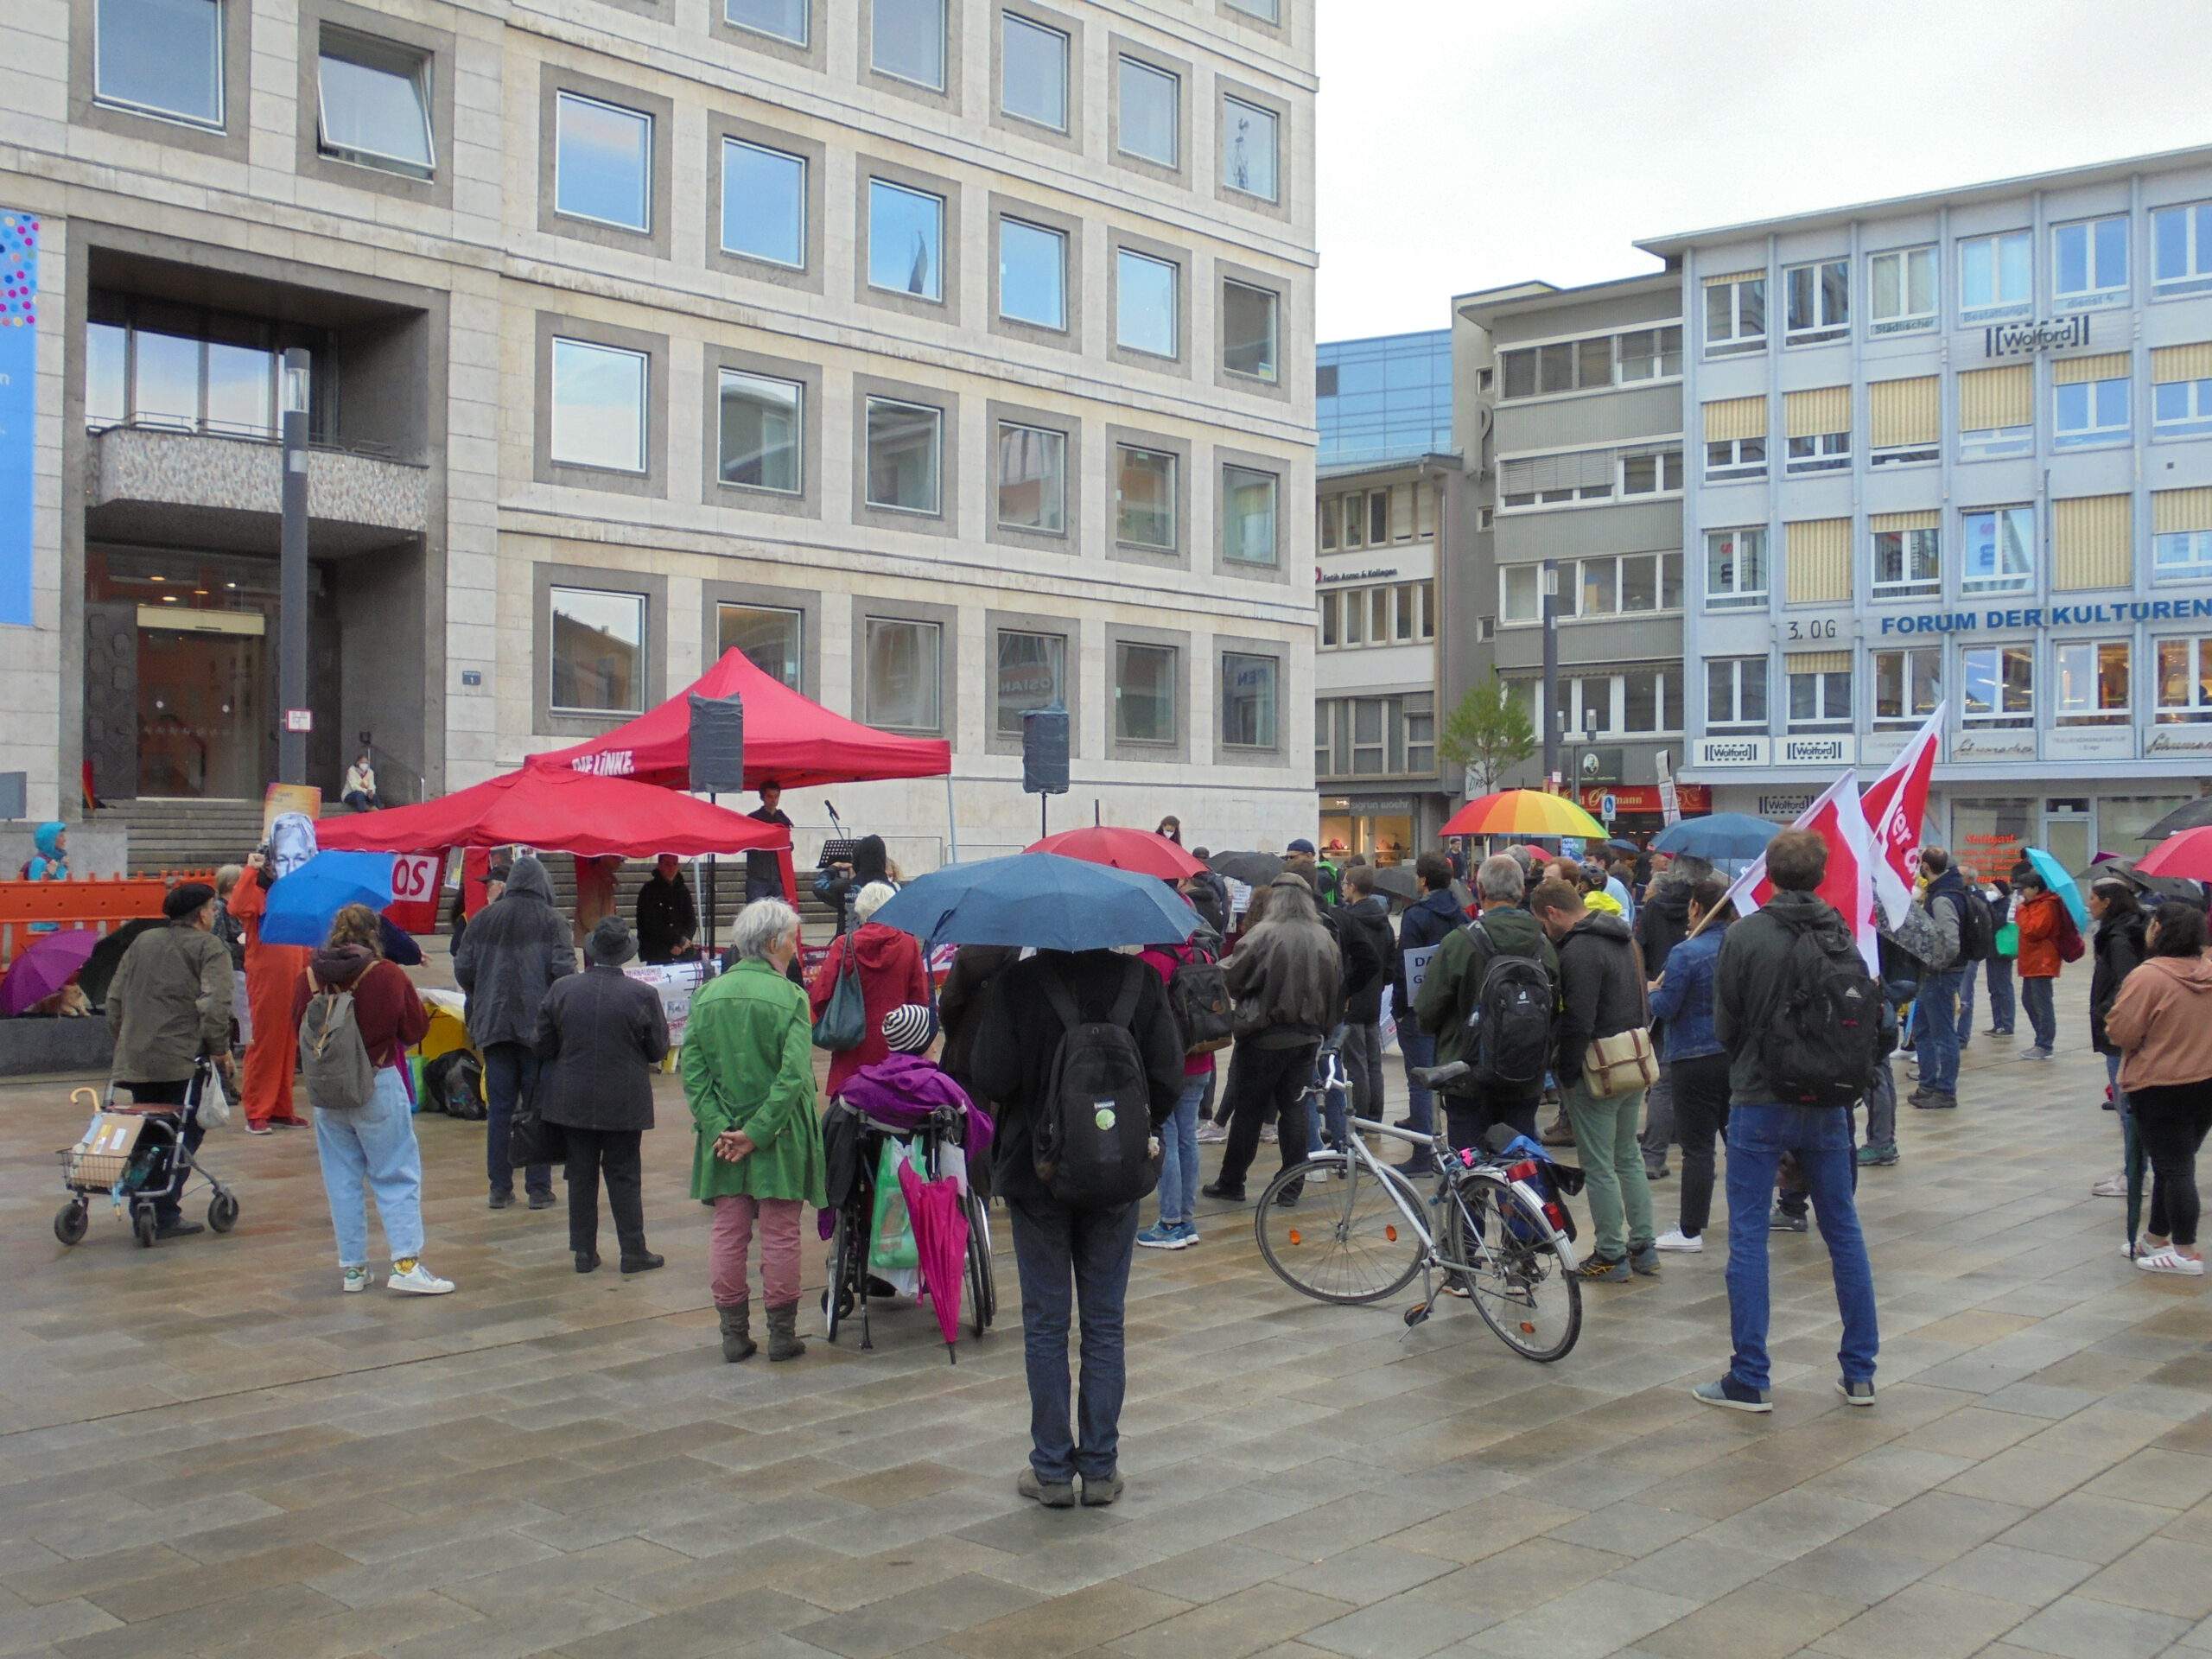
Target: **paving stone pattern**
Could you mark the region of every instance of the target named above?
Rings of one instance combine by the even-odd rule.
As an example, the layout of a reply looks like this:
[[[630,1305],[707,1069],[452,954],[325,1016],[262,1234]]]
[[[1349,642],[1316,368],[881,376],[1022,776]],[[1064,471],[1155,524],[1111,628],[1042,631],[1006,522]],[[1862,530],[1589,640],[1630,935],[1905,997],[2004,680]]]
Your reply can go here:
[[[571,1272],[563,1215],[484,1208],[480,1127],[424,1119],[430,1264],[461,1285],[452,1298],[341,1297],[310,1136],[213,1135],[207,1151],[243,1195],[239,1231],[139,1249],[108,1212],[73,1251],[53,1243],[53,1152],[80,1128],[60,1084],[0,1090],[0,1656],[615,1659],[870,1659],[895,1653],[986,1659],[1666,1656],[1674,1658],[2212,1655],[2212,1312],[2202,1281],[2149,1281],[2118,1255],[2121,1205],[2087,1195],[2118,1158],[2075,974],[2061,992],[2069,1052],[2040,1066],[1977,1034],[1955,1116],[1903,1112],[1904,1163],[1862,1178],[1884,1326],[1878,1408],[1851,1412],[1831,1390],[1838,1322],[1819,1236],[1773,1239],[1777,1411],[1763,1421],[1700,1408],[1685,1391],[1726,1360],[1725,1249],[1668,1260],[1662,1280],[1590,1289],[1581,1345],[1554,1369],[1511,1357],[1462,1306],[1408,1333],[1395,1307],[1336,1310],[1302,1300],[1267,1273],[1242,1213],[1202,1213],[1199,1249],[1139,1255],[1131,1287],[1124,1502],[1107,1511],[1042,1512],[1012,1493],[1027,1446],[1016,1283],[1001,1254],[1002,1325],[950,1364],[925,1310],[887,1311],[872,1354],[820,1343],[798,1364],[721,1363],[705,1281],[706,1212],[684,1198],[690,1135],[672,1078],[647,1147],[649,1221],[670,1267],[639,1280]]]

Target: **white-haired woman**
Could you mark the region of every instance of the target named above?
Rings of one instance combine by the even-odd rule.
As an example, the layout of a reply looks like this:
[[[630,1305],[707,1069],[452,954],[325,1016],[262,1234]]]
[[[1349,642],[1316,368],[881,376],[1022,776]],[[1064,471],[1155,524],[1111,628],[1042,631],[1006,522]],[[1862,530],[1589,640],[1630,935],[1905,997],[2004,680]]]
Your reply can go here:
[[[800,1284],[800,1223],[804,1208],[824,1204],[824,1158],[812,1068],[811,1022],[805,994],[785,976],[799,945],[798,913],[781,900],[763,899],[747,906],[734,925],[733,968],[704,986],[694,998],[681,1054],[681,1075],[696,1129],[692,1196],[714,1206],[710,1247],[711,1287],[719,1313],[723,1357],[736,1363],[756,1352],[749,1322],[748,1257],[756,1224],[761,1237],[761,1277],[771,1361],[795,1358],[805,1351],[795,1332]]]
[[[855,1071],[884,1058],[890,1052],[881,1033],[885,1017],[900,1005],[931,1002],[930,989],[918,940],[910,934],[873,920],[875,912],[893,896],[895,889],[885,882],[873,882],[863,887],[854,900],[853,913],[858,931],[839,937],[817,970],[810,988],[811,1011],[817,1020],[829,1003],[849,956],[857,968],[866,1008],[865,1037],[860,1046],[834,1053],[826,1084],[834,1096]]]

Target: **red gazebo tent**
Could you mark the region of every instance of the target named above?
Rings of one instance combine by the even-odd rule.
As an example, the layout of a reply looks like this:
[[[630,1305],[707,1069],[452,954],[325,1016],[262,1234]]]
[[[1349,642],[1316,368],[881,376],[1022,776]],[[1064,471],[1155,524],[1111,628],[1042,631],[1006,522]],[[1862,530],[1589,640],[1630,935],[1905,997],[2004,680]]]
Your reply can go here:
[[[887,734],[833,713],[772,677],[732,648],[692,685],[645,714],[598,736],[531,758],[531,768],[560,768],[679,790],[688,787],[691,695],[716,698],[738,695],[744,710],[745,783],[749,789],[772,783],[790,790],[835,783],[948,776],[952,767],[949,742]]]
[[[493,848],[513,844],[587,856],[649,857],[665,852],[683,856],[741,851],[788,850],[788,834],[784,830],[677,792],[617,778],[560,768],[530,766],[427,803],[321,820],[317,828],[318,845],[327,849],[431,853],[453,847]]]

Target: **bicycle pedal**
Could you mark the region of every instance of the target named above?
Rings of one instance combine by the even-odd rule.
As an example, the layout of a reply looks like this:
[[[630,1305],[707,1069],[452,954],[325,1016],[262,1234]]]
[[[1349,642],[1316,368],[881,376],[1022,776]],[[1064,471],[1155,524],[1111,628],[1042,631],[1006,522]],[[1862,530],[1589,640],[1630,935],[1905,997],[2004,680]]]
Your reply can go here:
[[[1425,1301],[1414,1304],[1408,1307],[1403,1317],[1405,1325],[1410,1329],[1426,1321],[1433,1311],[1433,1303]]]

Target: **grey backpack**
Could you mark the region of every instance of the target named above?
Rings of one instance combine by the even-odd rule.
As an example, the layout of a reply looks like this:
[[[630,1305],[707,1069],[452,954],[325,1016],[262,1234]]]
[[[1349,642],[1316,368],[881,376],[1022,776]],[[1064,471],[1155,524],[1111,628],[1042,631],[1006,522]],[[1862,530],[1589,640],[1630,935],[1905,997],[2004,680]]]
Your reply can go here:
[[[322,1110],[355,1110],[366,1104],[373,1093],[375,1071],[357,1025],[353,991],[312,982],[315,992],[302,1018],[298,1033],[299,1067],[311,1104]]]

